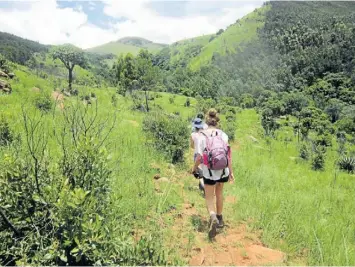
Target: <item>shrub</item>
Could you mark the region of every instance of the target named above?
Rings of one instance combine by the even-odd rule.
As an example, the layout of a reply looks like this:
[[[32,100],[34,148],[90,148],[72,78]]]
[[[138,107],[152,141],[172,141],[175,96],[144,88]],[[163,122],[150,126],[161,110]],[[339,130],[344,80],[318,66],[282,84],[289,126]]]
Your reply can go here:
[[[314,149],[314,152],[312,158],[311,165],[313,170],[324,170],[325,158],[325,152],[324,147],[320,146],[316,146]]]
[[[169,98],[169,102],[170,104],[174,104],[174,97],[170,96]]]
[[[314,141],[315,144],[319,146],[329,147],[332,146],[332,140],[331,135],[327,134],[320,134],[322,135],[317,135],[317,136]]]
[[[355,157],[344,156],[338,161],[338,165],[340,169],[346,171],[350,173],[354,173],[355,171]]]
[[[14,140],[15,139],[14,134],[10,127],[8,121],[4,118],[6,117],[0,117],[0,146],[6,146],[11,144]]]
[[[48,112],[52,109],[53,105],[53,101],[50,95],[48,94],[42,94],[35,98],[35,106],[39,109],[44,112]]]
[[[309,158],[309,150],[306,144],[304,143],[303,143],[300,148],[299,153],[300,158],[305,159],[303,160],[308,160]]]
[[[187,98],[185,103],[184,106],[186,107],[190,107],[190,100],[191,99]]]
[[[132,92],[132,97],[133,103],[132,108],[133,110],[137,110],[145,112],[146,110],[145,105],[145,101],[144,97],[140,94],[136,92],[134,92],[133,94]]]
[[[188,148],[189,129],[184,121],[180,116],[168,116],[158,112],[156,112],[151,114],[144,119],[143,126],[144,131],[147,131],[152,140],[154,147],[161,152],[173,163],[184,162],[184,150]]]

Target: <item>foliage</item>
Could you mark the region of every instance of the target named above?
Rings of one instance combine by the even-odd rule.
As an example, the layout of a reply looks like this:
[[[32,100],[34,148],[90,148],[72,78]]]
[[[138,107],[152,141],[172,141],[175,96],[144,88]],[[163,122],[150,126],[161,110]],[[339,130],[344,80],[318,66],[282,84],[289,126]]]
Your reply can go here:
[[[153,141],[153,145],[157,150],[161,152],[173,163],[178,163],[184,161],[184,152],[188,147],[188,142],[189,134],[188,129],[184,120],[180,116],[170,115],[169,116],[158,112],[155,112],[145,118],[143,125],[143,130],[148,132]]]
[[[261,124],[264,129],[265,135],[268,136],[274,136],[275,131],[279,128],[279,124],[278,124],[273,116],[273,113],[271,109],[266,109],[262,111],[261,118]]]
[[[10,127],[9,123],[6,119],[5,117],[1,116],[0,119],[0,147],[10,145],[15,139],[15,135],[13,131]]]
[[[305,144],[307,143],[302,143],[301,148],[300,146],[299,154],[300,158],[305,159],[303,160],[308,160],[309,158],[309,149],[307,145]]]
[[[53,60],[58,59],[63,63],[65,67],[68,71],[68,83],[70,93],[72,91],[73,71],[74,67],[76,66],[85,67],[87,64],[87,59],[84,54],[82,50],[72,45],[61,45],[63,46],[58,46],[52,49],[51,53],[52,53]]]
[[[355,159],[354,157],[344,156],[343,157],[339,159],[338,164],[339,168],[342,170],[346,171],[350,173],[353,173],[355,170]]]
[[[320,146],[314,146],[313,151],[314,149],[311,160],[311,165],[313,170],[324,170],[325,160],[325,150]]]
[[[37,52],[48,52],[48,47],[37,42],[32,41],[25,39],[19,37],[5,32],[0,32],[0,53],[6,58],[11,61],[16,63],[23,64],[30,59],[33,54]]]
[[[49,112],[52,108],[54,103],[50,95],[48,94],[42,93],[36,97],[34,101],[36,107],[40,110],[45,112]]]

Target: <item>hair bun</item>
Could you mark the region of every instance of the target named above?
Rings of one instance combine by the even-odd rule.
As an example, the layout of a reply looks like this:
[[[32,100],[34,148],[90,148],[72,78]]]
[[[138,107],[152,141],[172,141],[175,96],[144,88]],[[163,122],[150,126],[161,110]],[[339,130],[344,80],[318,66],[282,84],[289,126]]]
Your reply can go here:
[[[214,118],[217,116],[217,111],[214,109],[210,109],[208,113],[209,117]]]

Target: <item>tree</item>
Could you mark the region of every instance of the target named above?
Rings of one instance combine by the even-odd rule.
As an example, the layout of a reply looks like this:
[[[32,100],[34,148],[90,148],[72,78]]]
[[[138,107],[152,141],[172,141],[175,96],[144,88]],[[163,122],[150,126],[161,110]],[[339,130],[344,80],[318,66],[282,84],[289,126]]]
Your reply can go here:
[[[121,62],[120,61],[118,67],[122,68],[120,72],[121,73],[116,72],[120,75],[119,79],[120,83],[120,91],[122,95],[126,95],[125,94],[128,89],[132,94],[132,90],[136,88],[137,82],[137,70],[134,57],[132,54],[128,53],[124,58],[123,62],[123,66],[120,66]]]
[[[145,50],[141,50],[137,58],[138,83],[140,88],[145,91],[146,109],[148,113],[149,111],[148,98],[148,91],[149,91],[157,84],[159,76],[159,71],[158,67],[153,66],[152,62],[152,58],[150,54]]]
[[[62,45],[54,48],[52,52],[52,56],[54,60],[58,59],[61,60],[65,67],[67,68],[68,72],[68,81],[69,89],[70,93],[72,91],[73,71],[74,67],[77,65],[81,67],[85,67],[87,64],[87,60],[82,50],[72,45]]]

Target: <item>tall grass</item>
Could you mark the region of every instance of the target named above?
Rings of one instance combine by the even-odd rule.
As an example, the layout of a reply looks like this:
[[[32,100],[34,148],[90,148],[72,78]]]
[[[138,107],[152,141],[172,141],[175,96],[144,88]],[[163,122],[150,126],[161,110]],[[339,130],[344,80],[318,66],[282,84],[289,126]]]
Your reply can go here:
[[[309,265],[355,265],[355,246],[354,242],[355,224],[355,197],[354,176],[337,170],[334,166],[335,151],[328,151],[325,170],[321,172],[312,171],[309,164],[296,158],[298,154],[296,137],[286,148],[283,142],[273,139],[269,145],[261,138],[258,117],[254,111],[249,110],[241,113],[238,117],[237,140],[241,140],[240,150],[234,152],[234,165],[236,180],[235,186],[229,191],[238,196],[239,201],[235,206],[235,217],[242,220],[247,220],[251,219],[253,227],[263,231],[263,242],[273,247],[279,248],[288,253],[292,261],[301,258]],[[259,143],[255,143],[250,139],[249,134],[259,139]]]

